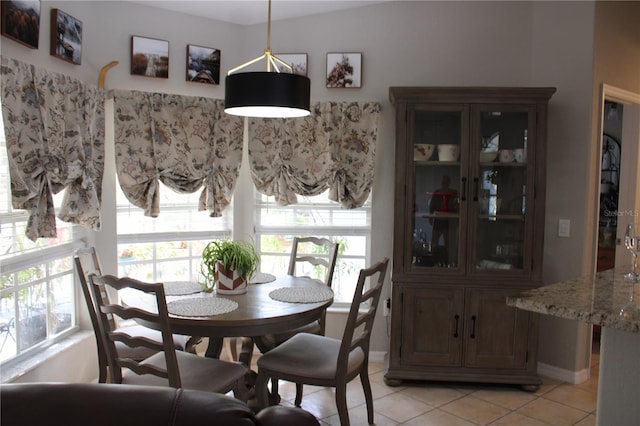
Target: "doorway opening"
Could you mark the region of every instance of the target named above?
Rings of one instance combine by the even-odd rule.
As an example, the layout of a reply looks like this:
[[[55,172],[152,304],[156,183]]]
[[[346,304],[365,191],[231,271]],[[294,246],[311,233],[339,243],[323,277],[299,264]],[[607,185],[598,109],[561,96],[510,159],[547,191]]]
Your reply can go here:
[[[595,190],[597,209],[594,233],[594,241],[596,249],[595,270],[600,271],[617,267],[630,267],[631,259],[629,253],[622,243],[626,226],[628,223],[638,220],[636,216],[640,216],[640,188],[637,184],[640,180],[640,95],[608,85],[602,84],[600,102],[601,108],[599,126],[600,135],[599,142],[599,155],[597,159],[598,181]],[[599,326],[594,326],[592,334],[592,357],[597,354],[601,330]]]
[[[605,99],[602,127],[603,131],[602,138],[602,146],[600,180],[600,193],[598,227],[598,236],[596,270],[598,272],[613,268],[615,264],[616,238],[618,223],[618,211],[620,176],[620,170],[622,155],[622,126],[624,110],[623,104]],[[595,353],[599,345],[601,329],[599,325],[593,325],[593,340],[592,353]]]

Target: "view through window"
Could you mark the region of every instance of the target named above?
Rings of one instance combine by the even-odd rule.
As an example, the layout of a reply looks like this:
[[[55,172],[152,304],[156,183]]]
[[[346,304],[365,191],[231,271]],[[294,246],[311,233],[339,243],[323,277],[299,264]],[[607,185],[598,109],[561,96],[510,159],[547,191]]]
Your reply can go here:
[[[369,264],[371,211],[370,200],[362,207],[357,209],[344,209],[337,203],[328,199],[328,192],[312,197],[298,196],[298,204],[286,206],[276,206],[274,198],[255,192],[256,211],[255,216],[255,234],[256,246],[261,258],[261,271],[278,275],[285,274],[287,270],[294,236],[311,236],[327,238],[339,244],[338,256],[332,284],[335,296],[333,301],[337,304],[350,304],[360,270]],[[325,277],[319,275],[320,271],[311,267],[306,271],[298,271],[297,275],[305,275],[321,279]]]
[[[75,279],[72,258],[73,251],[81,244],[82,233],[81,228],[61,221],[57,221],[58,238],[38,239],[35,243],[25,236],[25,228],[28,216],[24,210],[13,209],[11,202],[10,176],[4,131],[4,126],[0,126],[0,363],[5,363],[49,345],[76,329]],[[63,192],[54,197],[54,204],[59,207]]]

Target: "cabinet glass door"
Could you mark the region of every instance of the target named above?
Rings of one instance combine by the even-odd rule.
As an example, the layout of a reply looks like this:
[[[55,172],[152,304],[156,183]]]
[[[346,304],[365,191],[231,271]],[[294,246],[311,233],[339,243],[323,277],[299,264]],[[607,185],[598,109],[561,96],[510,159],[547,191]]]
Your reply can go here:
[[[478,108],[473,117],[479,118],[474,127],[473,141],[477,155],[475,159],[474,183],[475,219],[472,223],[476,226],[472,231],[474,238],[473,264],[477,272],[502,270],[521,273],[530,267],[525,261],[528,251],[525,242],[527,207],[527,198],[531,197],[526,188],[533,186],[533,182],[529,182],[528,166],[534,151],[528,142],[534,111],[526,107],[521,108],[502,106],[495,110],[487,106]]]
[[[411,238],[411,268],[437,268],[441,270],[460,271],[462,254],[461,247],[461,203],[462,171],[467,158],[465,150],[467,146],[462,139],[467,137],[463,128],[464,107],[446,106],[440,108],[431,106],[427,109],[417,108],[413,111],[411,130],[413,166],[408,184],[409,193],[413,193],[412,220],[408,221]]]

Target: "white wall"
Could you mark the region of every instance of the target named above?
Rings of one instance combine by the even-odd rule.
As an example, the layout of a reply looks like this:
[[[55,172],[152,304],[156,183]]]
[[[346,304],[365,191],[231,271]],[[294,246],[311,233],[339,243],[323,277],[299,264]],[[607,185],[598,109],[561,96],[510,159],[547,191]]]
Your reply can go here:
[[[377,173],[373,190],[372,257],[376,259],[392,255],[394,168],[394,110],[388,100],[389,86],[553,86],[559,89],[550,102],[547,216],[547,229],[545,233],[545,278],[548,282],[580,274],[583,268],[582,257],[585,195],[587,191],[585,145],[589,139],[590,124],[593,36],[593,2],[420,2],[412,1],[381,4],[310,17],[272,22],[271,46],[276,53],[307,53],[312,100],[364,100],[381,102],[383,109],[377,152]],[[222,72],[260,54],[266,45],[266,25],[243,27],[124,3],[123,2],[43,2],[40,50],[32,51],[4,38],[0,40],[3,55],[95,81],[100,67],[115,59],[121,64],[108,73],[107,87],[199,95],[222,98],[224,87],[198,85],[184,81],[186,43],[220,48],[222,52]],[[48,11],[49,7],[58,7],[84,22],[83,65],[77,68],[48,55]],[[131,34],[170,40],[170,66],[169,81],[129,76],[129,44]],[[326,52],[363,52],[363,87],[359,89],[327,89],[324,85]],[[578,333],[575,322],[562,328],[570,339],[546,329],[543,322],[540,361],[571,371],[582,367],[576,361],[575,346]],[[382,317],[377,320],[371,347],[375,351],[387,351],[388,345],[386,323]],[[560,239],[555,235],[559,217],[572,219],[573,236],[568,239]],[[391,286],[387,284],[382,297],[388,297]],[[105,233],[113,234],[114,229],[105,229]]]

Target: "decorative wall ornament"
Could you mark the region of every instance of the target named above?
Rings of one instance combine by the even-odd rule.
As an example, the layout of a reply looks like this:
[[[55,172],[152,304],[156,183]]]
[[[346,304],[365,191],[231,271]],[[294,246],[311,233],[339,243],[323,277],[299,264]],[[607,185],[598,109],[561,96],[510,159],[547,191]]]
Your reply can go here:
[[[362,87],[362,53],[327,53],[326,81],[326,87],[331,88],[358,88]]]
[[[187,47],[187,73],[186,80],[188,81],[218,85],[220,80],[220,67],[221,53],[219,49],[199,46],[189,44]]]
[[[137,36],[132,36],[131,43],[131,74],[159,78],[168,78],[169,68],[169,41]]]
[[[82,35],[83,27],[82,22],[62,11],[58,9],[51,9],[51,25],[50,32],[51,36],[50,47],[50,54],[60,59],[79,65],[81,64],[82,50]]]
[[[0,30],[3,35],[21,44],[33,49],[37,49],[39,44],[40,13],[41,9],[41,5],[39,0],[30,0],[18,1],[4,0],[0,2],[0,20],[1,18]]]
[[[307,53],[286,53],[280,54],[279,52],[276,56],[291,66],[294,74],[298,74],[303,76],[307,76],[308,69],[307,62]],[[277,64],[278,68],[281,72],[289,72],[287,67],[282,66],[281,64]]]

